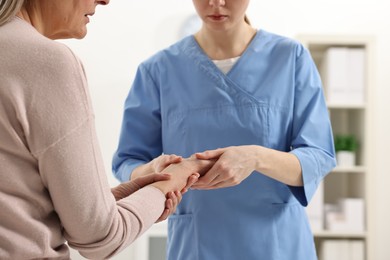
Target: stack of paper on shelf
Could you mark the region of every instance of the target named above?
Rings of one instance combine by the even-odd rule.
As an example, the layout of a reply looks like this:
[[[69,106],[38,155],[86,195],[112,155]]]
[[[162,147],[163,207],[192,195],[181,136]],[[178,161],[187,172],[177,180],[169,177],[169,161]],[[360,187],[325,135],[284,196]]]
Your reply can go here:
[[[322,63],[319,68],[323,82],[326,96],[328,104],[332,105],[363,105],[365,100],[365,50],[361,48],[332,47],[326,50]]]
[[[364,260],[365,251],[364,248],[364,240],[357,240],[335,239],[327,239],[321,242],[321,246],[319,252],[319,260]]]
[[[331,231],[342,232],[351,232],[353,233],[364,232],[365,226],[364,204],[364,200],[360,198],[345,198],[341,199],[336,207],[327,207],[327,209],[331,208],[330,210],[326,210],[326,229]],[[333,210],[336,208],[338,210]]]

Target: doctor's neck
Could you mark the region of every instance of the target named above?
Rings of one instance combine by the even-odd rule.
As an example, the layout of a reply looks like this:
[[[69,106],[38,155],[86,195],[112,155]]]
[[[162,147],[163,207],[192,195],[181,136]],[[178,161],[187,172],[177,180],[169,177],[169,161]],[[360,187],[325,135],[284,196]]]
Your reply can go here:
[[[213,60],[220,60],[237,57],[241,55],[245,50],[255,35],[257,30],[249,24],[245,22],[239,26],[232,28],[228,30],[213,30],[204,25],[202,26],[201,30],[194,35],[195,39],[206,54]]]

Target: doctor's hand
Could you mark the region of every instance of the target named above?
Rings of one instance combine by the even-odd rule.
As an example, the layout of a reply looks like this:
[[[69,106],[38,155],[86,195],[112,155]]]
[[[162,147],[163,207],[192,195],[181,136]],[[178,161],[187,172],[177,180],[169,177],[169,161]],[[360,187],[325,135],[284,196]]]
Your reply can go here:
[[[214,166],[191,187],[194,189],[214,189],[234,186],[239,184],[251,174],[255,169],[256,158],[254,157],[253,146],[232,146],[230,147],[222,148],[214,150],[210,150],[195,154],[196,158],[202,160],[216,160]]]
[[[163,154],[158,157],[155,158],[151,161],[145,164],[139,166],[135,168],[130,176],[131,181],[132,180],[141,176],[144,176],[152,172],[161,172],[170,165],[179,163],[184,159],[180,156],[174,155],[175,154],[167,155]]]
[[[165,207],[164,211],[157,221],[155,222],[157,223],[166,220],[169,216],[175,212],[177,207],[181,201],[182,199],[182,195],[187,192],[190,187],[197,181],[200,176],[198,173],[193,173],[192,175],[188,177],[186,186],[179,192],[180,191],[172,191],[167,193],[166,197],[167,199],[165,203]]]
[[[173,191],[175,192],[168,192],[168,194],[166,196],[167,199],[165,203],[165,208],[162,214],[156,222],[157,223],[166,220],[169,216],[175,212],[178,205],[181,202],[182,198],[182,193],[178,191]]]
[[[173,164],[181,162],[184,159],[180,156],[178,156],[174,154],[168,155],[164,154],[157,157],[150,162],[149,163],[151,168],[153,172],[160,172],[162,171],[171,164]]]

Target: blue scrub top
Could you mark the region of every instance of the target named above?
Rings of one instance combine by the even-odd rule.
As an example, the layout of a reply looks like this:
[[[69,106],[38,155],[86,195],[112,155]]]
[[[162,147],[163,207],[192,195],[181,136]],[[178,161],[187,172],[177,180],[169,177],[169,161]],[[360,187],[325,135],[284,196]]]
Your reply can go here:
[[[256,35],[238,61],[226,75],[208,58],[192,35],[153,56],[139,66],[133,85],[126,101],[121,135],[118,149],[113,158],[113,170],[118,180],[127,181],[134,167],[148,162],[162,154],[174,154],[187,157],[196,152],[229,146],[246,145],[258,145],[295,154],[298,158],[302,168],[304,187],[290,187],[255,171],[238,186],[207,191],[192,190],[185,194],[176,212],[168,221],[168,260],[226,260],[249,259],[307,260],[316,259],[313,237],[303,206],[307,205],[321,180],[335,165],[333,140],[331,127],[318,72],[307,50],[300,44],[290,39],[261,30]]]

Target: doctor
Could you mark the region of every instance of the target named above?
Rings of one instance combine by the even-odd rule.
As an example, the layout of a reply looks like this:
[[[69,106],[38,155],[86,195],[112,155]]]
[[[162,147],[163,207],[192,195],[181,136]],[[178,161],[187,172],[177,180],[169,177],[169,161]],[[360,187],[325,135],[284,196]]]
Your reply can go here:
[[[311,260],[317,258],[313,238],[304,208],[308,204],[318,185],[335,164],[332,132],[318,72],[307,50],[296,41],[261,30],[252,27],[245,15],[250,0],[192,0],[195,8],[203,22],[200,31],[159,52],[141,64],[126,102],[119,146],[113,160],[113,169],[117,178],[124,182],[138,175],[145,168],[158,169],[167,159],[167,155],[194,156],[202,160],[216,160],[214,166],[194,185],[194,189],[185,194],[175,214],[169,218],[168,237],[168,260],[199,260],[274,259],[283,260],[300,259]]]

